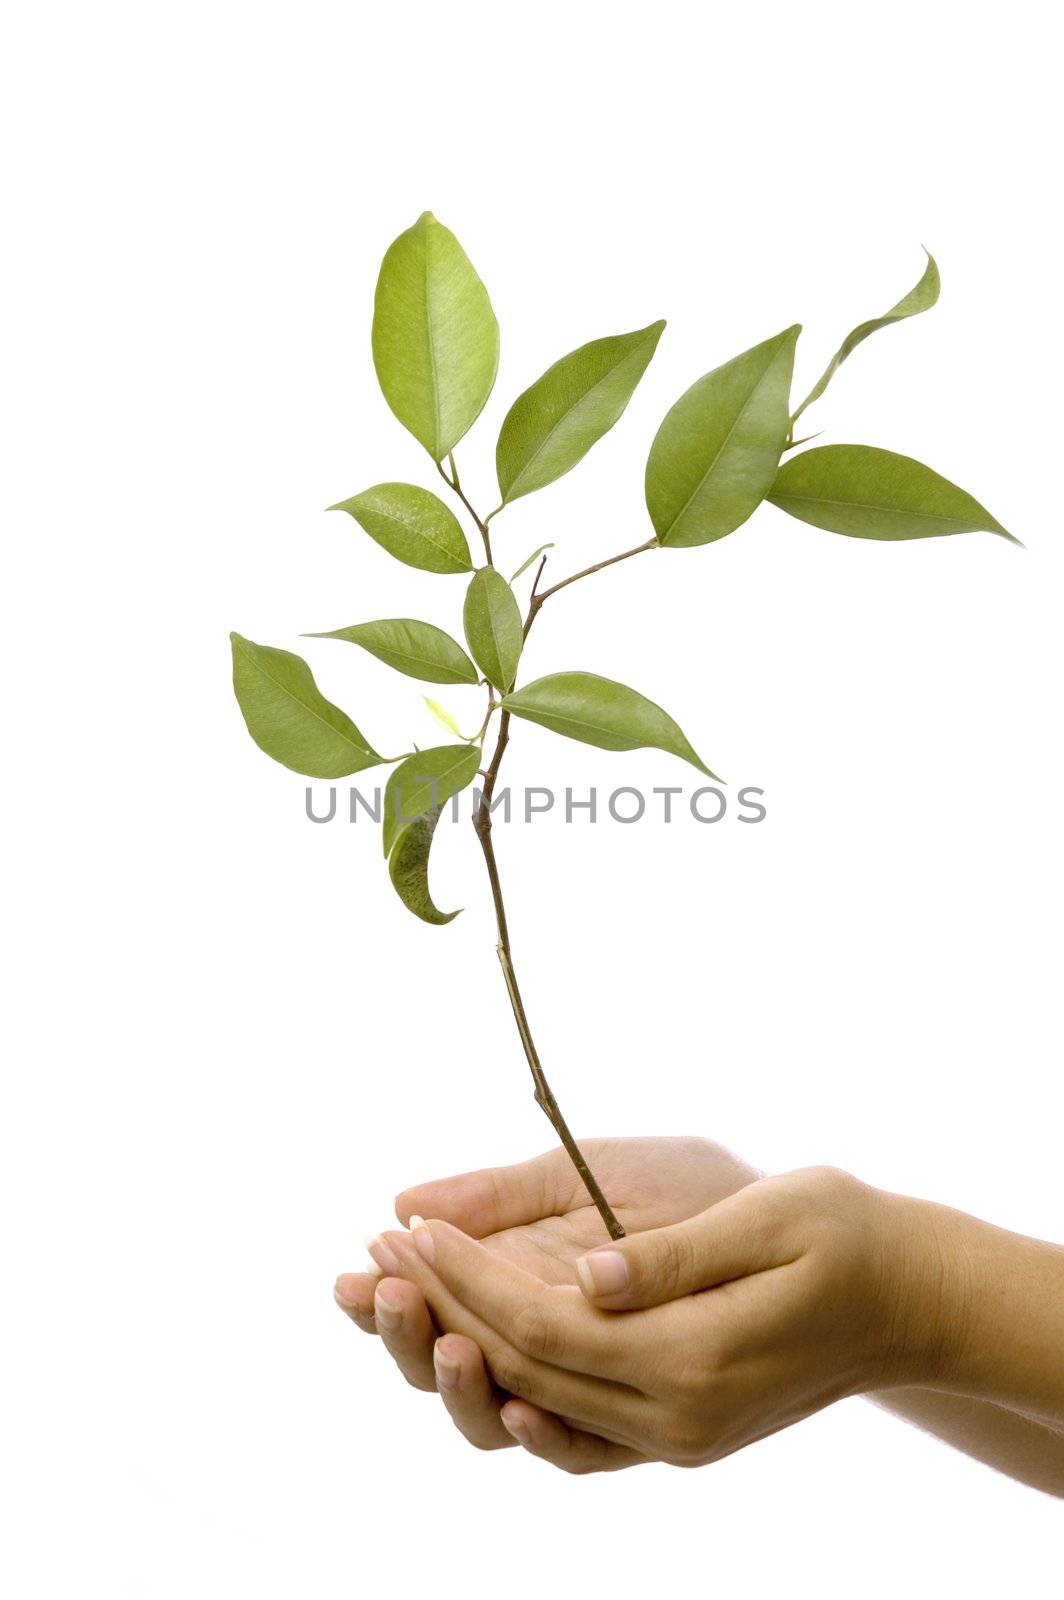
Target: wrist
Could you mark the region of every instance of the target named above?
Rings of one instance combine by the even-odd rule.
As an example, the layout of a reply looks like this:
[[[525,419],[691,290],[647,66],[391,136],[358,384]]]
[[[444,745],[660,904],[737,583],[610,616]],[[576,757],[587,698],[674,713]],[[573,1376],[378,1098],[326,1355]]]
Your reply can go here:
[[[889,1286],[886,1324],[888,1337],[882,1384],[952,1388],[969,1357],[976,1292],[973,1255],[964,1235],[964,1225],[972,1220],[928,1201],[884,1193],[883,1200],[888,1265],[883,1277]]]
[[[894,1271],[888,1324],[894,1331],[884,1385],[924,1387],[990,1401],[1059,1429],[1064,1421],[1064,1247],[1019,1235],[946,1207],[893,1195],[883,1196]]]

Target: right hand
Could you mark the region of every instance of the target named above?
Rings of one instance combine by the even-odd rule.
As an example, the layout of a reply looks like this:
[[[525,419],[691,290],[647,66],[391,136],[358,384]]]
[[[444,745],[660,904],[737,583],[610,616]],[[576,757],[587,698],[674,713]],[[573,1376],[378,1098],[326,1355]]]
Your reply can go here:
[[[478,1448],[492,1450],[517,1444],[574,1473],[636,1465],[644,1458],[632,1450],[580,1430],[526,1402],[513,1400],[494,1386],[478,1346],[464,1335],[440,1333],[417,1286],[391,1274],[386,1253],[378,1271],[341,1275],[335,1292],[338,1305],[364,1332],[377,1333],[410,1385],[425,1391],[438,1390],[456,1427]],[[590,1249],[606,1243],[602,1223],[565,1151],[560,1148],[515,1166],[482,1170],[409,1188],[396,1198],[396,1215],[405,1226],[412,1215],[443,1219],[549,1285],[576,1284],[575,1262]],[[583,1153],[628,1234],[687,1220],[759,1178],[760,1174],[717,1144],[694,1137],[580,1140]]]

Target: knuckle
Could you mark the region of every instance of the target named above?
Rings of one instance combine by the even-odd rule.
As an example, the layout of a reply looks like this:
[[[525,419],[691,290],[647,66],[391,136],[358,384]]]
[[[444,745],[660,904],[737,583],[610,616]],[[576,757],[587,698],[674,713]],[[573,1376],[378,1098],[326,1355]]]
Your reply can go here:
[[[526,1302],[515,1315],[511,1332],[517,1348],[532,1358],[547,1362],[557,1362],[563,1356],[564,1340],[560,1330],[545,1308],[533,1302]]]
[[[499,1387],[517,1398],[534,1399],[534,1386],[529,1375],[520,1361],[510,1352],[501,1352],[489,1358],[488,1365],[494,1380]]]
[[[681,1401],[688,1404],[703,1397],[712,1384],[716,1373],[714,1364],[705,1352],[697,1350],[683,1357],[671,1376],[671,1386]]]
[[[703,1464],[706,1459],[708,1445],[702,1429],[692,1426],[687,1420],[671,1421],[664,1430],[662,1457],[668,1464],[680,1467],[693,1467]]]
[[[815,1229],[817,1236],[835,1240],[852,1248],[860,1248],[863,1234],[868,1223],[870,1202],[876,1192],[848,1172],[835,1167],[821,1166],[806,1170],[802,1175],[805,1182],[809,1225]]]
[[[814,1198],[829,1205],[837,1202],[849,1196],[861,1186],[858,1180],[841,1168],[830,1166],[818,1166],[806,1169],[804,1176]]]
[[[687,1401],[679,1400],[666,1407],[656,1431],[655,1454],[667,1464],[682,1467],[691,1467],[704,1464],[712,1456],[714,1432],[711,1418],[695,1413]]]
[[[664,1232],[658,1242],[658,1251],[653,1270],[654,1288],[662,1289],[669,1295],[679,1292],[685,1284],[690,1284],[695,1264],[695,1253],[690,1234],[684,1229]]]

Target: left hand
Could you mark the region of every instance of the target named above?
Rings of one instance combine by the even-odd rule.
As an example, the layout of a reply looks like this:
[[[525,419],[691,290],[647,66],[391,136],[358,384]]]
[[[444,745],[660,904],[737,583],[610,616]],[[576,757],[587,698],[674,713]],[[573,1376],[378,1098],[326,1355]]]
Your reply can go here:
[[[832,1169],[811,1169],[753,1183],[690,1219],[624,1239],[583,1256],[578,1266],[584,1289],[551,1284],[492,1254],[445,1221],[432,1220],[409,1234],[383,1236],[405,1278],[418,1287],[438,1324],[479,1345],[495,1383],[519,1398],[505,1407],[507,1427],[519,1437],[522,1421],[530,1436],[551,1412],[565,1425],[610,1442],[627,1456],[695,1466],[720,1458],[847,1395],[900,1385],[933,1385],[945,1379],[962,1286],[944,1280],[941,1209],[882,1193]],[[613,1271],[614,1292],[595,1292],[592,1273]]]

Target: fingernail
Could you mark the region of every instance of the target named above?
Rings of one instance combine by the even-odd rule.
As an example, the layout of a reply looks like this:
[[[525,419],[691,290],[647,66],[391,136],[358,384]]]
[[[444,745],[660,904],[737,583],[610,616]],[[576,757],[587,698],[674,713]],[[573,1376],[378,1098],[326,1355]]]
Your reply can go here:
[[[622,1292],[629,1287],[629,1272],[626,1258],[622,1252],[602,1248],[584,1256],[577,1263],[577,1271],[583,1291],[591,1297],[608,1297]]]
[[[355,1274],[346,1273],[340,1275],[337,1279],[334,1286],[334,1293],[337,1299],[345,1305],[355,1305],[357,1300],[358,1281]]]
[[[435,1257],[435,1251],[433,1238],[422,1217],[414,1215],[410,1220],[410,1227],[414,1243],[419,1253],[428,1264],[433,1264]]]
[[[371,1257],[365,1269],[367,1273],[372,1276],[381,1276],[381,1269]],[[376,1236],[366,1236],[363,1241],[365,1247],[368,1252],[376,1241]]]
[[[401,1306],[388,1299],[382,1289],[378,1288],[374,1300],[374,1312],[376,1323],[387,1332],[396,1333],[400,1328],[403,1321],[403,1311]]]
[[[529,1430],[523,1420],[511,1419],[504,1410],[499,1414],[505,1428],[519,1443],[526,1445],[530,1443],[531,1435]]]
[[[379,1236],[373,1236],[366,1241],[366,1246],[371,1256],[377,1265],[384,1273],[395,1276],[401,1274],[401,1264],[391,1247]]]
[[[453,1390],[458,1387],[460,1378],[460,1364],[446,1355],[441,1349],[439,1340],[434,1347],[434,1366],[437,1384],[440,1389]]]

